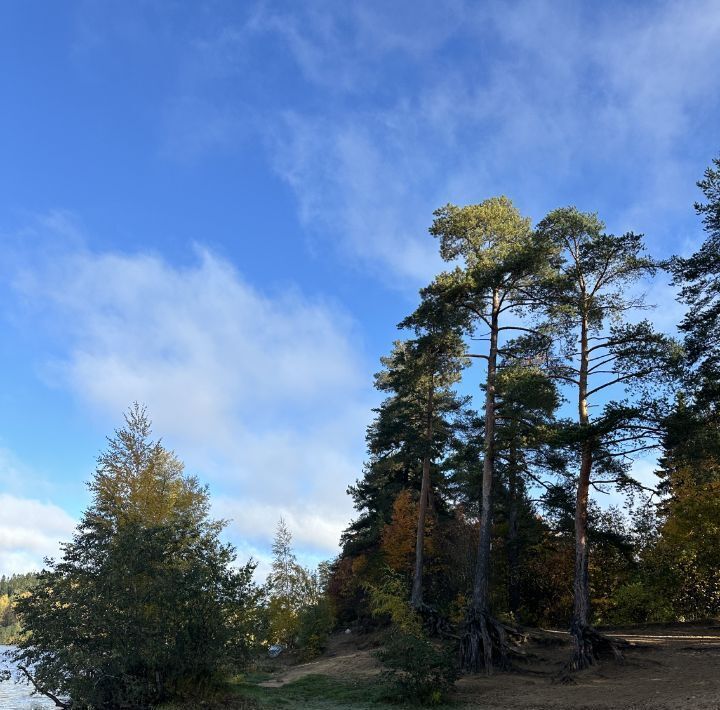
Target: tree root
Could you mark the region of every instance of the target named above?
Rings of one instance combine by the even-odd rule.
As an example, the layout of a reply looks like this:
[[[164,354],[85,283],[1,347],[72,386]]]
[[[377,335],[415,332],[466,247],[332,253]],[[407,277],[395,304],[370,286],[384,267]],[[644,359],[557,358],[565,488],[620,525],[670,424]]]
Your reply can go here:
[[[571,636],[573,643],[573,657],[553,681],[562,684],[574,683],[573,673],[588,668],[601,660],[608,659],[620,664],[624,663],[624,657],[620,646],[628,645],[600,633],[590,626],[581,625],[573,623],[571,630]]]
[[[441,614],[433,607],[424,603],[415,609],[420,616],[422,620],[424,630],[431,636],[439,637],[442,636],[450,638],[458,638],[451,633],[452,626],[449,620]]]
[[[460,667],[467,672],[478,672],[483,669],[488,675],[495,670],[509,671],[512,667],[509,657],[513,655],[520,655],[508,639],[524,640],[525,636],[519,631],[500,622],[494,618],[486,611],[479,611],[471,610],[466,620],[464,631],[460,641]]]

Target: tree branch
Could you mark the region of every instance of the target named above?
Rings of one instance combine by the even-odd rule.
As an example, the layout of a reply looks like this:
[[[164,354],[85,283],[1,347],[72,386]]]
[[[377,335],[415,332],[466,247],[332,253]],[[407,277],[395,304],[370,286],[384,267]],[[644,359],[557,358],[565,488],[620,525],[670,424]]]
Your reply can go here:
[[[655,449],[659,447],[659,443],[655,443],[620,452],[614,453],[608,452],[603,455],[613,458],[624,457],[630,458],[630,455],[636,453],[643,451]]]
[[[588,391],[586,396],[588,397],[595,393],[615,384],[634,378],[639,378],[649,374],[652,370],[646,370],[648,371],[636,372],[627,374],[614,379],[614,380],[605,383]]]
[[[517,326],[503,326],[498,328],[498,331],[513,330],[521,331],[530,333],[535,334],[540,334],[541,331],[535,329]]]
[[[18,665],[18,669],[23,673],[33,686],[37,692],[47,697],[54,702],[55,705],[60,708],[67,709],[71,708],[71,703],[66,703],[62,701],[56,696],[49,691],[41,688],[29,672],[25,666]]]

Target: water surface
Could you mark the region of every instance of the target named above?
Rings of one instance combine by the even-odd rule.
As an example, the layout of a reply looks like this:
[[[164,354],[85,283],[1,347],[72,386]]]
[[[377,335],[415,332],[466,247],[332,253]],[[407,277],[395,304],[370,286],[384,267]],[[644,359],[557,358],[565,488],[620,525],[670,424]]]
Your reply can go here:
[[[30,686],[24,683],[17,683],[12,681],[0,682],[0,708],[3,710],[43,710],[56,707],[53,702],[43,696],[31,695],[31,690]],[[13,647],[0,645],[0,669],[4,670],[6,669],[15,670],[3,654],[8,651]]]

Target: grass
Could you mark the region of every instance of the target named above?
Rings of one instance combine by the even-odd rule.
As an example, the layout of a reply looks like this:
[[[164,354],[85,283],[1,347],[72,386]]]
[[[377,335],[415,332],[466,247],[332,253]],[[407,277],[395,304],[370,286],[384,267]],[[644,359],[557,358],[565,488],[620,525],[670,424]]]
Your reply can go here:
[[[406,708],[416,708],[419,706],[385,702],[387,690],[377,679],[369,680],[346,681],[323,675],[308,675],[278,688],[264,687],[258,684],[270,678],[269,674],[255,673],[245,675],[235,681],[234,686],[238,699],[254,704],[244,707],[261,709],[272,708],[302,708],[306,710],[399,710]],[[456,704],[437,706],[435,708],[459,708]]]
[[[270,676],[263,674],[253,674],[244,677],[235,685],[238,695],[242,698],[255,701],[258,708],[276,708],[281,707],[314,709],[361,710],[361,708],[371,708],[378,710],[382,707],[391,707],[385,704],[380,705],[382,698],[382,689],[378,684],[365,681],[343,681],[323,675],[309,675],[277,688],[262,687],[258,684]]]

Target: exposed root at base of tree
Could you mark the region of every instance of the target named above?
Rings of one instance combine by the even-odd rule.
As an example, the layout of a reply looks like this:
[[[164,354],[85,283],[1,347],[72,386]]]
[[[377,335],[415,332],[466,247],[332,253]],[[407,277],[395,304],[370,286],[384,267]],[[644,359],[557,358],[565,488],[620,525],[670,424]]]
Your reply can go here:
[[[460,643],[459,656],[460,667],[463,671],[473,673],[483,670],[489,674],[496,670],[506,671],[511,669],[510,656],[519,654],[515,647],[515,642],[526,638],[524,634],[515,629],[504,624],[494,618],[486,611],[477,611],[473,610],[468,613]]]
[[[624,662],[621,646],[626,644],[600,633],[590,626],[573,624],[570,632],[573,643],[573,656],[571,660],[554,680],[555,683],[566,684],[575,683],[572,673],[589,668],[601,660],[612,660],[620,664]]]
[[[422,620],[424,630],[431,636],[454,638],[458,637],[451,633],[452,627],[450,621],[433,607],[423,602],[420,606],[415,608]]]

